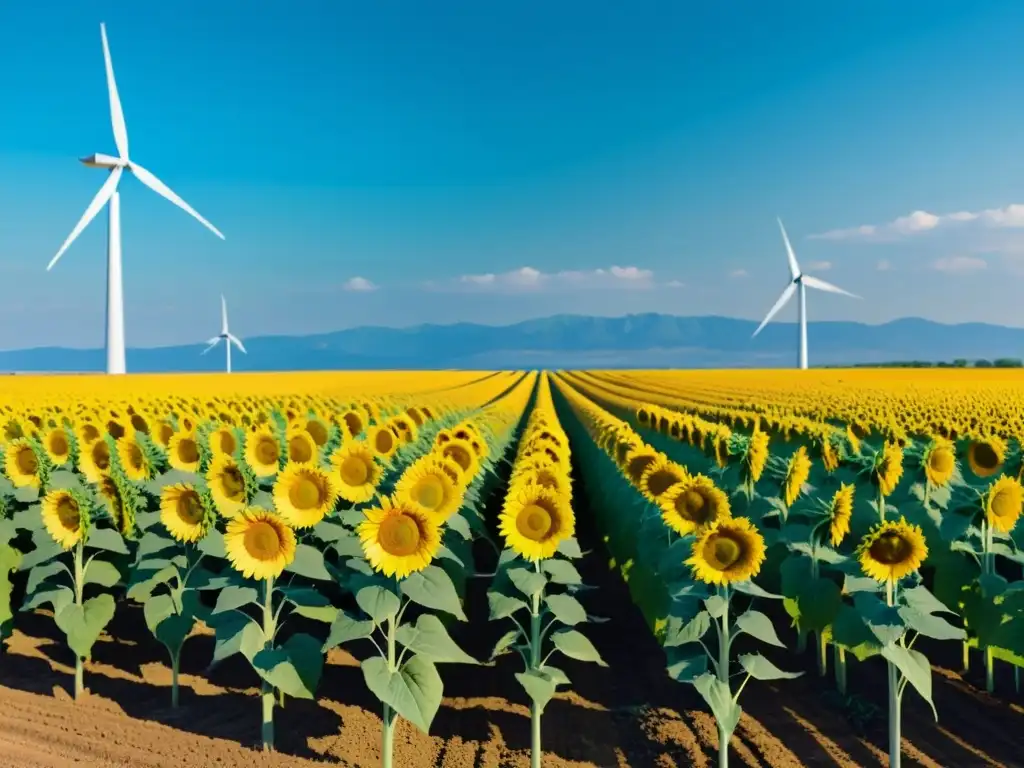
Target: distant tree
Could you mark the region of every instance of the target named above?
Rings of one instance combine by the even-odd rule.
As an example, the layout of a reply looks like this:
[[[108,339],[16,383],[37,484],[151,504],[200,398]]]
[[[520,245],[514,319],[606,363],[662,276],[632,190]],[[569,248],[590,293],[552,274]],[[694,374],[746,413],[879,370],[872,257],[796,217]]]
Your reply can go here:
[[[968,359],[959,358],[958,359],[954,359],[952,363],[952,367],[960,368],[964,368],[968,367]]]
[[[993,367],[992,361],[981,359],[974,362],[974,368],[989,368]]]
[[[1022,367],[1022,363],[1021,359],[1011,358],[1000,358],[993,361],[993,367],[1000,368],[1017,368]]]

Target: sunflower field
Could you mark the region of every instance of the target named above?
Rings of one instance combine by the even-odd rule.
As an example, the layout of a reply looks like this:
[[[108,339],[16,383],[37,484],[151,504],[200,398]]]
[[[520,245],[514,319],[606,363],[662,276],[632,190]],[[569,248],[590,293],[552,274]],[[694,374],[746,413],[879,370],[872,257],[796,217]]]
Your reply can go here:
[[[77,700],[87,690],[91,651],[120,611],[134,610],[172,671],[169,706],[179,705],[178,675],[183,646],[202,632],[215,636],[210,669],[231,657],[243,658],[261,689],[251,708],[264,750],[275,748],[275,713],[290,698],[315,699],[328,652],[340,646],[362,647],[362,681],[379,704],[382,766],[397,766],[395,730],[400,719],[427,733],[443,701],[445,665],[473,665],[488,676],[501,656],[519,660],[514,677],[530,704],[530,751],[533,768],[543,764],[542,717],[550,701],[574,684],[558,658],[601,667],[607,664],[587,628],[618,617],[599,616],[602,595],[584,581],[580,564],[598,558],[626,584],[631,601],[664,651],[666,675],[698,693],[718,726],[719,766],[726,766],[745,688],[816,674],[845,694],[851,667],[878,665],[886,674],[890,765],[900,765],[902,700],[910,688],[936,711],[929,655],[952,647],[965,669],[980,664],[988,692],[1018,691],[1024,648],[1023,391],[1013,371],[810,371],[371,372],[328,374],[20,378],[5,382],[0,410],[0,640],[10,637],[28,612],[51,620],[76,661],[69,687]],[[457,641],[467,626],[503,631],[488,659],[471,656]],[[597,535],[588,550],[576,539],[580,520]],[[484,581],[484,616],[467,596]]]

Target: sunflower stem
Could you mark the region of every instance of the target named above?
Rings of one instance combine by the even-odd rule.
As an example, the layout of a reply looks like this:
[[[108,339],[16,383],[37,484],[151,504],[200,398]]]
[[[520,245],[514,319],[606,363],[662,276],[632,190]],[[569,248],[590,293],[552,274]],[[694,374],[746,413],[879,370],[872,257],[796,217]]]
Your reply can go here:
[[[177,708],[179,704],[179,681],[180,659],[180,645],[179,648],[171,653],[171,670],[172,674],[171,687],[171,708]]]
[[[845,696],[847,692],[847,670],[845,649],[838,645],[833,644],[834,658],[834,673],[837,689],[840,694]]]
[[[543,594],[543,588],[532,596],[530,627],[530,666],[531,670],[537,670],[542,666],[541,627],[541,601]],[[541,768],[543,755],[541,736],[541,724],[542,708],[531,696],[531,768]],[[537,573],[541,572],[539,559],[535,564],[535,569]]]
[[[730,690],[729,663],[730,637],[729,626],[729,600],[730,596],[728,586],[722,586],[720,595],[725,599],[723,612],[720,618],[717,676],[720,683]],[[718,723],[719,746],[718,755],[718,768],[728,768],[728,750],[731,733],[723,723]]]
[[[272,751],[274,747],[274,721],[275,691],[273,685],[264,680],[262,684],[262,725],[261,729],[262,745],[264,751]],[[275,617],[273,609],[273,595],[274,581],[273,577],[268,577],[264,582],[263,621],[263,631],[266,644],[272,644],[275,633]]]
[[[886,516],[886,506],[885,495],[880,485],[877,498],[877,505],[879,514],[880,522],[884,524]]]
[[[995,573],[993,547],[993,529],[986,519],[981,522],[983,553],[983,574],[990,575]],[[994,693],[995,682],[994,673],[994,662],[993,649],[987,645],[984,650],[986,690],[989,694]]]
[[[888,685],[888,732],[889,764],[890,768],[899,768],[901,763],[901,715],[900,674],[898,669],[892,661],[887,661]],[[891,608],[895,605],[893,580],[889,579],[886,583],[886,598],[887,606]]]
[[[970,641],[965,639],[962,644],[962,671],[965,673],[969,672],[970,668]]]
[[[85,580],[84,549],[86,536],[81,536],[76,544],[74,552],[74,572],[75,604],[81,608],[83,604]],[[76,652],[73,696],[76,701],[80,699],[84,692],[84,661]]]
[[[824,631],[817,632],[818,650],[817,658],[819,675],[823,677],[827,674],[827,655],[828,643]]]
[[[392,768],[393,763],[394,729],[397,715],[388,703],[383,703],[382,710],[382,753],[381,768]],[[396,648],[396,633],[397,617],[391,616],[386,621],[387,657],[388,670],[393,673],[397,672],[398,668]]]

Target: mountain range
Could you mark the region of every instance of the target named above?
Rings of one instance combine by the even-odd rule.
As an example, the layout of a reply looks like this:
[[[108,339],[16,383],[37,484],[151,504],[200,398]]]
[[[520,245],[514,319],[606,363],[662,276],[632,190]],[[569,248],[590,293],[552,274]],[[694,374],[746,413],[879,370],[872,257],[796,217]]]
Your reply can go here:
[[[791,322],[770,325],[756,338],[751,338],[757,322],[716,316],[682,317],[651,313],[614,318],[571,315],[559,315],[502,326],[462,323],[450,325],[423,325],[407,328],[362,327],[306,336],[265,336],[243,339],[249,354],[233,354],[234,369],[247,371],[389,369],[674,368],[791,367],[796,363],[797,326]],[[976,323],[949,325],[918,318],[905,318],[878,325],[849,322],[809,322],[810,361],[813,366],[832,366],[912,360],[941,361],[1024,357],[1024,329]],[[48,347],[0,352],[0,372],[91,372],[104,370],[104,350]],[[127,349],[129,372],[192,372],[224,370],[223,347],[202,356],[203,344]]]

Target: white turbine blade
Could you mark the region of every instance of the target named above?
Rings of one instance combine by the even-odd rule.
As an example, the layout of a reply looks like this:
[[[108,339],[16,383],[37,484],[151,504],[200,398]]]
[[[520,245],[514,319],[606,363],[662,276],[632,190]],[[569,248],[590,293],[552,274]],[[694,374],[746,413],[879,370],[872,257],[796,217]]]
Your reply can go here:
[[[791,276],[793,280],[800,276],[800,270],[792,246],[780,217],[778,221],[786,249]]]
[[[820,290],[845,295],[854,298],[860,299],[861,297],[847,291],[827,282],[811,276],[806,275],[802,277],[802,281],[806,286]]]
[[[224,235],[215,227],[190,206],[180,197],[149,171],[136,163],[132,162],[128,167],[137,178],[148,187],[191,215],[221,239],[225,239]]]
[[[117,83],[114,79],[114,64],[110,59],[110,46],[107,42],[107,24],[100,24],[100,35],[103,39],[103,61],[107,69],[107,92],[110,97],[110,122],[114,129],[114,143],[117,147],[117,152],[123,161],[128,159],[128,131],[124,123],[124,113],[121,109],[121,99],[117,94]]]
[[[225,298],[222,293],[221,297],[222,311],[222,334],[227,334],[229,329],[228,326],[228,319]]]
[[[752,336],[757,336],[760,332],[782,308],[795,293],[797,286],[797,282],[791,282],[784,290],[775,304],[771,309]]]
[[[214,337],[207,341],[208,346],[200,353],[204,355],[216,347],[220,340],[220,337]]]
[[[51,270],[64,253],[109,200],[115,192],[123,171],[119,167],[113,169],[107,179],[89,205],[79,221],[55,256],[47,266],[47,271]]]
[[[229,333],[228,336],[229,341],[235,344],[235,345],[242,353],[247,354],[247,351],[240,340],[232,334]]]

